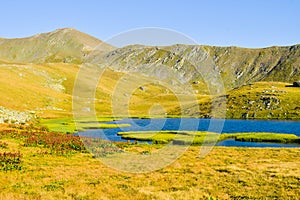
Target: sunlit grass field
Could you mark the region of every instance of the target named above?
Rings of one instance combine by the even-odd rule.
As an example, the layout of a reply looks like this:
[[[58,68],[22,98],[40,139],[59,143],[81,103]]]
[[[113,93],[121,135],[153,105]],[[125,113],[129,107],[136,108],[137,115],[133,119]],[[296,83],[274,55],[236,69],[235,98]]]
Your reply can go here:
[[[200,150],[198,146],[190,146],[183,156],[165,168],[153,172],[138,174],[127,173],[112,169],[105,165],[90,153],[82,150],[79,143],[75,143],[71,136],[67,134],[58,135],[50,133],[44,138],[39,138],[40,144],[33,145],[32,141],[25,138],[32,138],[32,134],[43,134],[41,129],[1,125],[0,153],[8,152],[15,153],[20,152],[20,162],[14,165],[20,166],[9,169],[2,166],[0,173],[0,199],[300,199],[299,187],[300,173],[299,148],[286,148],[282,149],[272,148],[249,148],[227,147],[215,147],[206,157],[199,157]],[[150,152],[162,147],[162,144],[133,144],[126,143],[117,145],[125,151],[139,153]],[[59,138],[59,141],[63,141],[63,145],[57,143],[53,144],[48,142],[52,137]],[[24,135],[19,138],[18,134]]]
[[[220,97],[200,93],[203,88],[201,85],[193,85],[200,92],[194,95],[178,94],[158,84],[153,79],[134,74],[128,74],[106,70],[96,86],[95,98],[88,100],[94,102],[97,115],[103,117],[76,119],[78,123],[75,123],[72,117],[72,96],[75,78],[80,66],[75,64],[25,64],[0,61],[0,93],[4,94],[0,100],[0,105],[13,110],[32,111],[38,116],[36,120],[42,130],[34,126],[29,129],[21,126],[10,127],[1,124],[0,131],[0,157],[1,161],[0,180],[0,199],[193,199],[300,199],[300,173],[299,148],[257,148],[215,147],[205,158],[199,158],[199,145],[229,139],[245,141],[289,143],[299,143],[299,137],[294,135],[265,133],[245,133],[216,135],[215,133],[193,132],[133,132],[121,133],[123,138],[152,141],[153,144],[120,143],[105,147],[103,151],[98,152],[102,156],[112,153],[116,145],[124,151],[150,154],[172,140],[177,145],[192,144],[185,153],[168,167],[152,172],[141,174],[124,173],[110,168],[102,163],[91,153],[86,151],[80,142],[71,133],[93,128],[112,128],[129,125],[127,124],[104,124],[106,122],[130,116],[139,118],[158,117],[178,117],[187,116],[205,117],[211,108],[211,100],[218,101]],[[260,82],[227,91],[226,102],[226,114],[226,118],[267,119],[288,119],[299,120],[300,109],[299,88],[287,87],[291,83],[271,82]],[[120,90],[116,89],[117,84],[123,76],[127,77]],[[123,88],[130,88],[134,82],[138,87],[130,94]],[[115,102],[112,106],[112,94]],[[114,113],[118,113],[117,117],[112,117]],[[84,84],[89,85],[88,78]]]
[[[87,88],[91,85],[95,84],[96,89],[95,94],[85,101],[93,101],[97,116],[153,116],[163,115],[168,116],[185,116],[205,117],[209,116],[211,109],[218,110],[218,104],[222,105],[226,104],[224,108],[226,112],[223,117],[230,118],[263,119],[289,119],[298,120],[300,112],[300,99],[298,98],[300,94],[300,89],[295,87],[290,87],[292,83],[274,82],[257,82],[226,91],[226,99],[222,101],[220,97],[207,95],[200,84],[189,83],[195,91],[191,93],[187,93],[184,89],[169,85],[161,85],[158,80],[133,73],[127,73],[117,72],[107,69],[100,73],[99,81],[95,82],[88,77],[83,77],[81,81],[82,87]],[[0,93],[5,94],[0,100],[0,105],[13,110],[28,111],[34,111],[40,118],[63,118],[72,116],[72,108],[74,85],[80,65],[59,63],[45,64],[34,64],[12,63],[0,61]],[[217,102],[216,107],[212,108],[212,101]],[[90,73],[93,74],[95,69],[92,68]]]

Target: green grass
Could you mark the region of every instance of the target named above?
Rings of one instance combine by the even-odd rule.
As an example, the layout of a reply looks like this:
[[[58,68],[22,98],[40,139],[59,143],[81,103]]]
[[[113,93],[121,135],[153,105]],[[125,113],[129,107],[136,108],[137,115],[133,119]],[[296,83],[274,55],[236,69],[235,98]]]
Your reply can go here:
[[[177,108],[175,108],[170,112],[175,115],[179,115],[183,112],[190,116],[196,116],[200,118],[207,117],[234,119],[269,119],[300,120],[300,98],[300,89],[295,87],[286,87],[291,85],[291,83],[277,82],[256,82],[256,83],[244,85],[235,89],[226,91],[226,96],[203,96],[199,95],[198,106],[194,103],[185,105],[182,111]],[[222,111],[226,112],[224,116],[217,112],[216,111]],[[213,109],[215,111],[214,115],[211,111]],[[212,102],[214,102],[214,107],[212,108]]]
[[[145,131],[143,132],[119,132],[118,134],[122,136],[122,138],[127,139],[132,139],[144,141],[151,141],[155,144],[165,144],[171,142],[173,142],[173,144],[181,144],[188,145],[186,144],[198,145],[210,143],[212,143],[218,141],[219,134],[215,133],[207,132],[202,132],[180,131],[161,131],[157,132],[153,131]]]
[[[114,120],[114,118],[106,117],[98,117],[96,120],[91,118],[85,118],[79,119],[77,123],[76,124],[72,118],[47,119],[41,119],[39,125],[47,127],[50,131],[60,132],[67,133],[74,133],[78,131],[83,131],[89,129],[100,129],[111,128],[126,127],[131,125],[129,124],[106,124],[101,122],[109,122]]]
[[[68,156],[47,153],[48,148],[40,145],[34,146],[24,145],[24,138],[14,136],[19,132],[24,131],[24,127],[14,127],[0,124],[0,133],[7,133],[0,136],[0,141],[7,143],[5,150],[0,148],[0,153],[9,152],[20,152],[22,168],[4,171],[0,169],[0,199],[90,199],[209,199],[300,199],[299,185],[300,173],[299,148],[286,148],[282,149],[272,148],[247,148],[225,147],[214,147],[207,156],[199,159],[199,146],[190,146],[183,155],[168,166],[155,171],[141,174],[121,172],[109,167],[91,154],[87,152],[76,151]],[[146,156],[165,146],[157,144],[151,145],[127,144],[120,147],[127,152],[137,152]],[[55,139],[57,134],[48,134],[50,138]],[[67,134],[59,134],[63,137]],[[37,133],[34,129],[32,134]],[[28,132],[29,138],[32,133]]]
[[[111,103],[111,96],[119,80],[124,77],[124,73],[106,70],[99,81],[95,95],[95,101],[96,115],[101,116],[113,116],[112,110],[120,116],[126,116],[129,108],[129,114],[134,117],[142,117],[147,118],[164,116],[173,117],[191,116],[196,117],[221,117],[219,116],[210,116],[212,100],[216,102],[215,106],[215,110],[219,109],[218,104],[223,105],[226,103],[226,118],[268,119],[289,119],[298,120],[300,115],[300,101],[299,97],[300,93],[300,89],[292,87],[285,87],[292,83],[272,82],[258,82],[227,91],[226,101],[221,102],[222,98],[209,96],[210,95],[197,94],[198,101],[191,101],[192,97],[187,94],[181,96],[182,100],[179,102],[176,95],[170,91],[167,92],[165,87],[160,86],[156,84],[150,84],[146,85],[147,91],[141,91],[137,88],[132,94],[127,94],[126,89],[121,89],[114,93],[114,98],[120,101],[113,107]],[[42,64],[38,65],[34,64],[2,63],[0,70],[0,92],[6,94],[0,100],[0,105],[11,110],[28,111],[35,111],[38,117],[43,118],[63,118],[72,116],[72,95],[74,84],[79,67],[78,65],[57,63],[58,64]],[[135,74],[128,74],[127,80],[121,88],[132,88],[133,82],[137,85],[147,82],[151,82],[155,81],[150,78]],[[57,82],[54,80],[63,80],[62,85],[66,90],[60,91],[50,88]],[[271,97],[270,107],[267,107],[265,102],[261,99],[263,97]],[[92,83],[88,76],[82,83],[84,86]],[[125,95],[130,95],[130,100],[125,107],[124,102]],[[153,105],[160,105],[165,109],[160,109],[160,107]],[[279,103],[275,103],[274,99],[279,101]],[[193,86],[198,87],[199,84]]]
[[[112,128],[125,127],[132,126],[129,124],[106,124],[98,123],[84,124],[80,123],[78,127],[81,129],[107,129]]]
[[[262,142],[287,143],[300,143],[300,137],[293,134],[264,133],[263,132],[249,133],[239,133],[229,134],[231,133],[220,134],[208,132],[202,132],[180,131],[161,131],[157,132],[153,131],[145,131],[143,132],[119,132],[118,134],[122,136],[122,138],[127,139],[131,139],[145,141],[151,141],[155,144],[163,144],[173,142],[173,144],[190,145],[199,145],[213,143],[218,141],[222,141],[228,139],[234,139],[237,141]]]
[[[233,138],[237,141],[258,142],[265,142],[284,143],[300,143],[300,137],[297,136],[293,134],[286,134],[272,133],[268,133],[260,132],[258,133],[242,133],[226,134],[222,134],[225,140],[225,138]]]
[[[298,105],[300,105],[300,89],[293,87],[285,87],[291,84],[288,83],[274,82],[261,82],[250,85],[243,86],[239,88],[228,92],[227,101],[227,109],[226,118],[235,118],[258,119],[285,119],[300,120],[300,109]],[[269,99],[270,101],[269,105],[266,104]],[[267,101],[262,99],[268,99]]]

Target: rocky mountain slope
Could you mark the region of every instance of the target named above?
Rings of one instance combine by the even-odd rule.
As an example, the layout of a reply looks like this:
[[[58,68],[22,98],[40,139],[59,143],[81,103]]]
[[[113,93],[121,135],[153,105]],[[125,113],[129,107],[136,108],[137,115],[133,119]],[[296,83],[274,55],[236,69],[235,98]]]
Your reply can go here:
[[[297,119],[300,115],[300,111],[295,104],[300,105],[299,88],[284,88],[294,81],[300,80],[300,45],[281,47],[272,47],[257,49],[251,49],[236,47],[222,47],[178,44],[170,46],[154,46],[132,45],[120,48],[116,48],[93,37],[73,29],[68,28],[40,34],[28,38],[12,39],[0,39],[0,106],[3,106],[1,116],[9,116],[15,110],[34,113],[43,117],[59,117],[72,114],[72,99],[74,83],[78,72],[83,64],[92,70],[99,69],[104,71],[96,88],[95,98],[84,100],[88,102],[95,102],[97,115],[112,115],[112,95],[119,110],[127,106],[131,113],[137,115],[149,115],[149,110],[153,109],[155,114],[185,115],[203,117],[218,117],[209,113],[212,107],[211,101],[220,101],[221,97],[226,97],[227,118],[292,118]],[[92,80],[98,79],[91,74],[81,84],[83,88],[88,87]],[[165,106],[164,110],[153,108],[157,103]],[[116,92],[116,87],[119,83],[123,84],[121,90]],[[224,85],[225,91],[219,91],[220,83]],[[178,98],[181,98],[182,107],[178,108]],[[253,83],[255,90],[248,89]],[[131,102],[125,102],[129,97]],[[272,86],[278,88],[279,93]],[[271,91],[266,95],[264,91]],[[197,100],[190,100],[196,96]],[[8,114],[3,113],[9,110]]]
[[[85,56],[91,52],[96,46],[100,45],[103,47],[103,51],[109,51],[114,49],[114,47],[86,34],[71,28],[65,28],[63,29],[59,29],[52,32],[39,34],[35,35],[31,37],[14,39],[0,39],[0,59],[5,60],[12,62],[31,63],[51,63],[55,62],[74,63],[82,63]]]
[[[219,74],[222,78],[224,84],[227,89],[235,88],[245,84],[261,81],[269,81],[292,82],[300,79],[300,45],[284,47],[272,47],[257,49],[250,49],[235,47],[221,47],[194,45],[176,45],[165,47],[149,47],[136,45],[134,46],[129,46],[117,49],[108,53],[103,56],[99,56],[92,60],[86,60],[89,62],[96,63],[104,63],[115,70],[125,72],[137,72],[145,75],[167,80],[176,79],[184,83],[199,82],[203,81],[203,77],[213,74]]]

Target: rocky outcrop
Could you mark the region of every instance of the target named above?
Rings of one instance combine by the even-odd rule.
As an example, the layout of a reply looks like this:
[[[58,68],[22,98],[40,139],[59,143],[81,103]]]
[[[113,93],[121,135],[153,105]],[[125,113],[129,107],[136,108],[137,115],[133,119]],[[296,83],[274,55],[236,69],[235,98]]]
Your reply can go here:
[[[0,124],[3,123],[20,124],[24,124],[30,121],[31,121],[36,118],[35,114],[33,111],[29,112],[22,112],[18,111],[10,110],[1,106],[0,107]]]

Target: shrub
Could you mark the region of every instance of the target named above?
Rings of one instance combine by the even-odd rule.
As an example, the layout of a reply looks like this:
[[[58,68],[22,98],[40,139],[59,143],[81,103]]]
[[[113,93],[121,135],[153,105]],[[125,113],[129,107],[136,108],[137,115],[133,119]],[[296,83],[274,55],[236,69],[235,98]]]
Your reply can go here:
[[[84,151],[85,149],[84,145],[81,141],[80,138],[69,134],[66,134],[54,132],[35,132],[37,133],[32,133],[27,137],[26,138],[24,142],[24,146],[42,146],[51,150],[51,153],[58,154],[65,154],[72,153],[72,151]]]
[[[5,142],[0,141],[0,148],[5,149],[8,147],[8,144]]]
[[[0,137],[13,138],[20,139],[24,141],[24,146],[38,146],[50,149],[50,153],[55,154],[68,154],[77,151],[85,151],[84,145],[81,141],[80,137],[75,136],[70,134],[66,134],[57,132],[48,132],[46,127],[35,127],[32,125],[28,126],[16,125],[10,125],[3,128],[0,132]],[[0,143],[0,147],[3,146],[6,144]]]
[[[3,152],[5,153],[0,153],[0,169],[5,171],[12,170],[20,170],[22,169],[21,162],[21,158],[22,156],[20,152],[15,153],[13,152]]]

